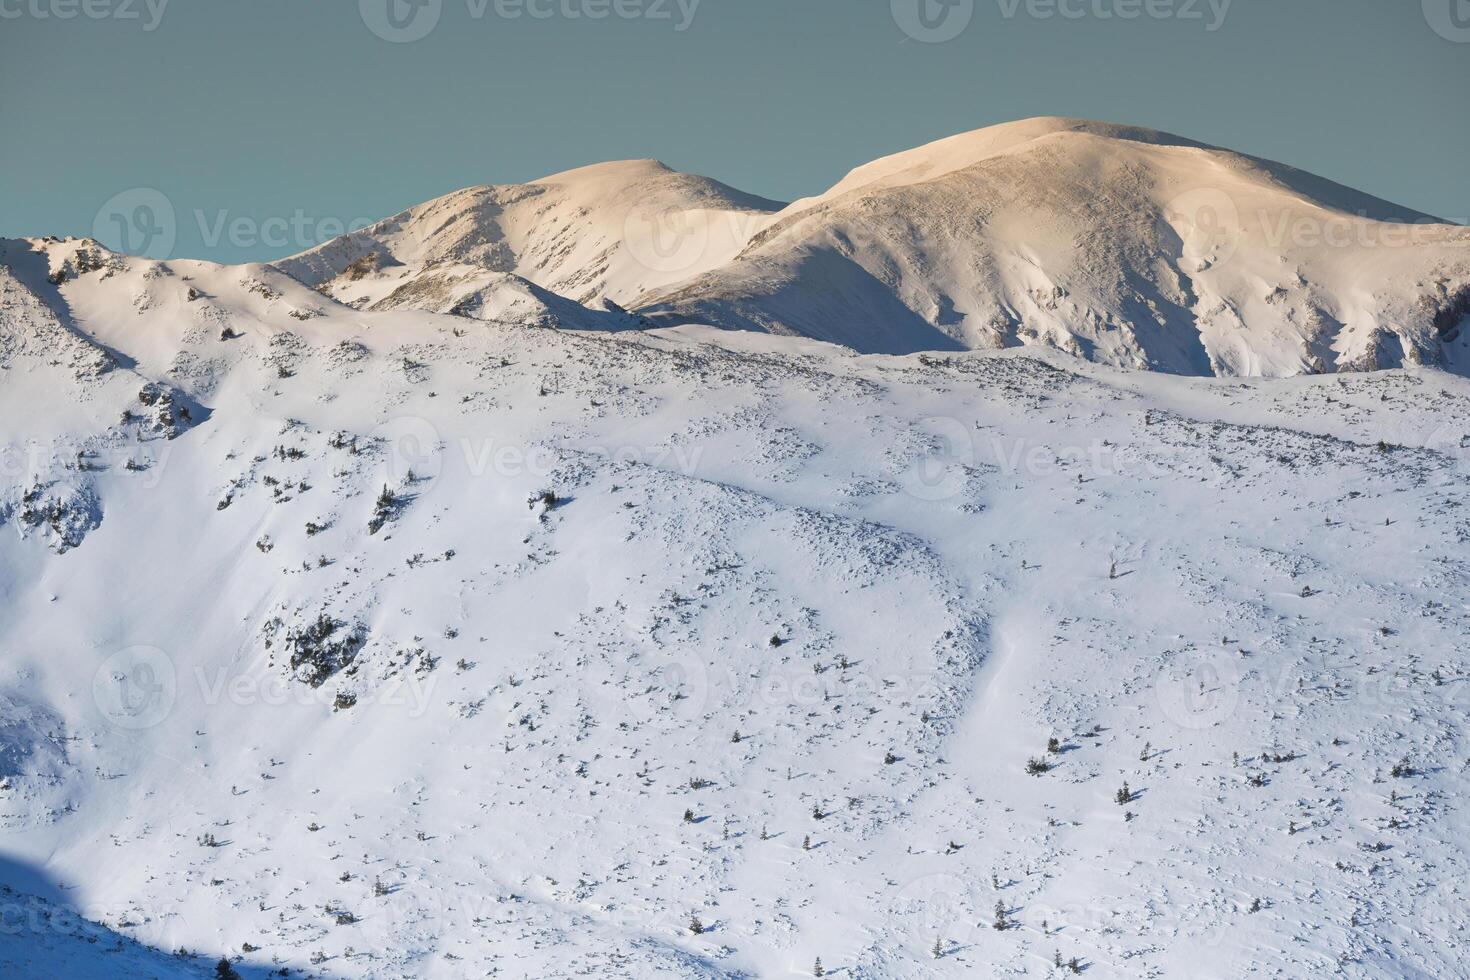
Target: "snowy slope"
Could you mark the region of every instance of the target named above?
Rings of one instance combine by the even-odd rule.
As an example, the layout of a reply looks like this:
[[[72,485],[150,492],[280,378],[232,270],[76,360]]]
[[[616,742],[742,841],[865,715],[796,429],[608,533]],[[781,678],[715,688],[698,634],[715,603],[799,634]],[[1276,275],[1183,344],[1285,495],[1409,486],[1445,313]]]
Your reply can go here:
[[[252,978],[279,967],[319,977],[479,976],[782,977],[894,977],[1057,976],[1056,955],[1097,976],[1445,977],[1467,974],[1465,735],[1470,382],[1432,369],[1246,382],[1121,372],[1044,349],[887,357],[800,339],[700,328],[574,332],[335,303],[274,269],[128,259],[73,240],[4,243],[0,271],[0,880],[6,886],[0,961],[8,975],[200,975],[222,954]]]
[[[1102,363],[1188,374],[1274,376],[1443,362],[1442,342],[1470,311],[1470,230],[1400,208],[1297,170],[1144,129],[1046,116],[964,134],[859,167],[825,194],[794,203],[770,220],[734,262],[638,301],[643,312],[665,322],[688,320],[816,337],[869,351],[907,352],[919,350],[1047,345]]]
[[[492,317],[479,311],[482,305],[504,320],[500,298],[507,273],[571,303],[537,297],[570,327],[587,328],[594,317],[565,309],[578,303],[601,312],[605,298],[619,304],[728,261],[744,245],[756,223],[782,205],[743,193],[706,178],[679,173],[654,160],[630,160],[590,166],[519,185],[490,185],[459,190],[275,264],[285,272],[351,306],[378,308],[408,307]]]

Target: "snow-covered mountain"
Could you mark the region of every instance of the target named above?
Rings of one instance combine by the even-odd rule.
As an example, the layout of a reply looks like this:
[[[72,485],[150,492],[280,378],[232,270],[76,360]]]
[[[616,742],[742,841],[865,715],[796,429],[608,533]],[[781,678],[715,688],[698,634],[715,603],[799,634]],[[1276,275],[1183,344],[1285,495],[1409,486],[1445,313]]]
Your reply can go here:
[[[1103,363],[1189,374],[1267,376],[1442,362],[1442,344],[1470,311],[1470,229],[1442,223],[1292,169],[1145,129],[1042,117],[965,134],[860,167],[820,197],[795,202],[758,233],[734,262],[660,295],[645,297],[638,306],[679,319],[798,333],[868,350],[906,351],[1043,344]]]
[[[594,307],[605,297],[662,325],[697,323],[807,337],[883,354],[1046,345],[1099,363],[1193,375],[1279,376],[1426,364],[1469,370],[1460,327],[1470,313],[1470,228],[1438,221],[1288,167],[1140,128],[1045,116],[967,133],[859,167],[825,193],[770,213],[777,206],[646,161],[593,167],[526,185],[474,189],[454,194],[279,264],[294,276],[356,306],[383,301],[444,312],[480,290],[485,270],[515,273],[551,291]],[[587,327],[568,310],[544,321]]]
[[[807,339],[698,327],[578,332],[402,309],[356,309],[269,267],[126,258],[77,239],[0,244],[0,973],[7,977],[210,977],[222,955],[245,977],[790,977],[911,978],[1086,975],[1444,977],[1470,974],[1464,710],[1470,649],[1469,380],[1431,368],[1241,381],[1121,371],[1048,349],[877,356]]]
[[[782,206],[704,178],[678,173],[655,160],[633,160],[590,166],[524,184],[473,187],[442,197],[278,263],[280,269],[340,301],[362,309],[412,308],[506,321],[583,328],[630,325],[618,305],[734,258],[758,222]]]

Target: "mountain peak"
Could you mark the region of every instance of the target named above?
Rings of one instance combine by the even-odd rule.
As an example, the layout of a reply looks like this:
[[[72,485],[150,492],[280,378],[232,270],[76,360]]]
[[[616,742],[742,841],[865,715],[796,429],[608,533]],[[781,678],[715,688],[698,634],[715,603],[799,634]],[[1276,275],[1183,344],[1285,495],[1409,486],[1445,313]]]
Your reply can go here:
[[[591,181],[602,179],[628,180],[676,174],[674,170],[661,161],[653,158],[632,159],[604,161],[569,169],[534,180],[530,184],[546,184]]]
[[[1104,363],[1188,374],[1273,375],[1448,362],[1456,325],[1470,306],[1470,235],[1457,228],[1291,167],[1148,128],[1044,115],[962,133],[858,166],[823,194],[795,202],[760,228],[736,260],[680,287],[641,299],[640,311],[660,322],[698,322],[807,335],[874,353],[1041,344]]]
[[[839,182],[823,194],[793,203],[791,210],[830,200],[856,189],[876,185],[893,186],[935,179],[995,157],[1021,152],[1045,140],[1078,136],[1157,146],[1183,147],[1193,149],[1214,149],[1202,143],[1148,128],[1059,116],[1037,116],[964,132],[881,157],[853,169]]]

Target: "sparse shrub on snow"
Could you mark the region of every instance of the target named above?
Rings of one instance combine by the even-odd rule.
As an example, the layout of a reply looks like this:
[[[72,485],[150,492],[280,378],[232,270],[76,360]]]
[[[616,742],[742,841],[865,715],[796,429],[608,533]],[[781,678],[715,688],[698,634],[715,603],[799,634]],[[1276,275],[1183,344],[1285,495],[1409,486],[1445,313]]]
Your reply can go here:
[[[349,624],[335,619],[325,613],[320,613],[315,620],[304,626],[292,627],[286,631],[283,641],[288,665],[294,676],[313,687],[318,687],[351,664],[366,642],[366,629],[358,624]],[[267,649],[271,647],[274,635],[281,625],[278,619],[267,626]]]

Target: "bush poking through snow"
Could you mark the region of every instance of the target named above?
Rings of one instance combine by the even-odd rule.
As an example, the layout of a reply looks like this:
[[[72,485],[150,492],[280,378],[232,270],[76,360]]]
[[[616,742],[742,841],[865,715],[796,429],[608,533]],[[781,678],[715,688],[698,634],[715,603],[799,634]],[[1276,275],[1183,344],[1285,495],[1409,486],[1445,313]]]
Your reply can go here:
[[[138,401],[146,407],[152,409],[151,430],[171,441],[185,431],[194,420],[190,409],[183,403],[182,396],[170,388],[155,382],[148,382],[139,390]]]
[[[562,501],[555,492],[549,489],[539,489],[528,497],[528,507],[538,519],[543,517],[549,512],[557,507]]]
[[[368,523],[368,530],[370,535],[376,535],[394,514],[398,504],[397,497],[385,483],[376,501],[373,514]]]
[[[23,535],[30,529],[44,527],[48,534],[48,545],[57,554],[63,554],[79,545],[88,533],[100,526],[102,519],[101,505],[90,486],[74,487],[63,484],[51,484],[44,487],[39,483],[35,483],[21,496],[21,505],[17,515]],[[0,521],[6,515],[0,509]]]
[[[295,676],[312,687],[317,687],[350,665],[366,641],[366,629],[358,624],[350,625],[334,619],[325,613],[320,613],[316,620],[304,627],[294,628],[287,632],[284,642],[288,658],[288,665]]]

